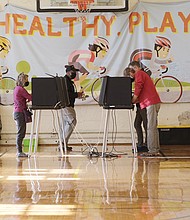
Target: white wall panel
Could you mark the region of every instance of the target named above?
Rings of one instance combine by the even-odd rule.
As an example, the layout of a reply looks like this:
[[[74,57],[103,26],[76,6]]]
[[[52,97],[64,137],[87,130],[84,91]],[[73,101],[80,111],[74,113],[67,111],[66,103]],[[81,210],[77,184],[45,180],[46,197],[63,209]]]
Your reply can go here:
[[[83,138],[88,142],[97,142],[99,137],[102,142],[102,134],[103,130],[102,126],[104,125],[105,113],[102,113],[102,108],[97,105],[92,105],[90,106],[78,106],[76,107],[78,122],[77,127],[77,131],[79,131],[79,140],[75,134],[72,135],[71,143],[78,143],[83,142]],[[162,125],[175,126],[179,125],[178,116],[189,109],[189,103],[180,103],[178,104],[163,104],[160,111],[159,116],[159,124]],[[0,144],[14,144],[16,135],[16,128],[12,113],[13,113],[13,106],[6,107],[4,106],[0,106],[0,112],[2,120],[3,127],[2,134],[2,139]],[[51,111],[47,111],[42,113],[42,121],[40,129],[41,136],[40,143],[50,144],[54,144],[57,140],[57,136],[55,135],[55,131],[53,123],[53,119]],[[128,110],[116,110],[117,120],[117,131],[118,133],[117,138],[117,142],[127,143],[131,143],[128,116]],[[14,5],[31,10],[36,10],[36,0],[12,0],[8,1],[4,0],[1,0],[0,5],[0,9],[2,9],[2,5],[6,4],[8,2]],[[130,0],[130,7],[133,7],[139,0]],[[27,127],[27,137],[30,132],[30,124]],[[144,2],[158,2],[153,0],[144,0]],[[165,2],[167,4],[166,0],[159,0],[159,2]],[[171,0],[167,2],[176,2],[176,0]],[[111,137],[109,134],[109,142],[111,142]],[[113,129],[110,127],[110,133]],[[136,114],[133,112],[133,116]],[[101,134],[99,135],[99,131]]]

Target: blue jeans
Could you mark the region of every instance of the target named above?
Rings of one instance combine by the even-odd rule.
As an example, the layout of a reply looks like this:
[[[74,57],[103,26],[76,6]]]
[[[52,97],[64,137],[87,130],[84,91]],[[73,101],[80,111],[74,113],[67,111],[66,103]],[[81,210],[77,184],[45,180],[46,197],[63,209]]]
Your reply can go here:
[[[22,152],[22,143],[26,133],[26,125],[24,115],[22,112],[14,112],[14,119],[16,122],[17,129],[16,144],[17,152],[20,153]]]

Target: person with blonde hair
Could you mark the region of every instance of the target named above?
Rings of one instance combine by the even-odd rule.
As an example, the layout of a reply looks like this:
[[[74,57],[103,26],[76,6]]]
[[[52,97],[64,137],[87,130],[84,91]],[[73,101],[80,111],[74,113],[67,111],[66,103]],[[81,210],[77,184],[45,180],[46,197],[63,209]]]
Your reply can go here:
[[[14,90],[13,97],[14,95],[14,120],[16,121],[17,131],[16,141],[17,157],[28,157],[28,155],[23,152],[22,149],[22,143],[26,133],[26,124],[24,112],[27,108],[27,102],[31,101],[32,99],[32,95],[28,93],[26,89],[24,87],[28,86],[29,85],[28,76],[27,74],[21,73],[20,73],[18,77],[16,82],[16,86]]]

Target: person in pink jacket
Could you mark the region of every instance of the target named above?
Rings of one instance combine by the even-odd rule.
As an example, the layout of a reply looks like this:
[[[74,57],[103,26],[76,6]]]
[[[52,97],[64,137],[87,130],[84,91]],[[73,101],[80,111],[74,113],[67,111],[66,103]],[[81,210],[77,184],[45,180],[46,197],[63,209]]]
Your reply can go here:
[[[152,80],[148,74],[141,69],[140,62],[136,61],[132,61],[129,65],[130,71],[130,75],[135,79],[134,95],[132,99],[132,103],[136,103],[138,102],[140,103],[140,107],[141,109],[146,108],[147,110],[147,142],[148,152],[146,153],[141,154],[141,156],[149,156],[147,157],[155,156],[159,156],[160,147],[159,140],[159,135],[157,127],[157,119],[161,101],[154,84]]]
[[[32,95],[28,93],[26,89],[24,87],[28,86],[29,84],[28,79],[28,75],[23,73],[20,73],[18,76],[16,83],[16,87],[15,87],[13,95],[14,97],[14,119],[16,122],[17,130],[16,143],[17,153],[17,157],[28,157],[28,155],[23,152],[22,149],[22,143],[26,133],[26,123],[24,114],[24,110],[28,109],[27,108],[27,102],[32,100]]]

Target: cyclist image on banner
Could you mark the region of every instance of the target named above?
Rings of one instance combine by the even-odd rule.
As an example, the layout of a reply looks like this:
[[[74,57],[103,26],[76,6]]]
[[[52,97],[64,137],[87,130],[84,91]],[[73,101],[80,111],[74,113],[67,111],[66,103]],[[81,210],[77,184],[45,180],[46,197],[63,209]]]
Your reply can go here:
[[[171,46],[171,42],[168,38],[160,36],[156,36],[155,42],[154,45],[154,49],[153,51],[149,49],[144,48],[140,49],[137,49],[131,54],[130,61],[139,61],[141,62],[141,66],[144,70],[146,72],[150,75],[155,79],[155,85],[160,96],[162,102],[165,103],[174,103],[178,101],[181,97],[182,95],[182,86],[180,82],[177,78],[173,76],[165,75],[168,71],[169,69],[168,65],[173,62],[173,58],[170,55]]]
[[[79,71],[75,79],[75,84],[77,88],[79,91],[82,87],[85,91],[85,87],[90,87],[88,86],[93,84],[92,83],[85,85],[84,81],[87,77],[87,76],[91,75],[91,78],[95,78],[100,77],[104,75],[106,71],[106,68],[95,64],[96,59],[97,60],[101,60],[106,56],[108,51],[109,51],[109,43],[105,38],[101,37],[98,37],[94,39],[93,44],[89,44],[88,49],[89,50],[76,50],[71,53],[68,59],[68,64],[70,65],[74,65],[75,69],[79,69]]]
[[[142,65],[142,68],[146,71],[151,71],[151,74],[152,72],[154,78],[160,76],[158,75],[163,74],[167,72],[168,70],[168,66],[166,65],[170,63],[174,60],[170,57],[168,58],[171,47],[171,43],[170,40],[164,37],[158,36],[156,36],[154,47],[154,49],[153,51],[149,49],[144,48],[142,49],[136,49],[131,55],[130,61],[141,61]],[[148,59],[149,63],[147,64],[146,62]]]
[[[8,68],[5,64],[7,55],[9,52],[11,48],[11,42],[6,38],[2,36],[0,36],[0,79],[3,77],[1,76],[7,73],[8,73],[9,69]]]
[[[169,57],[169,55],[171,47],[171,41],[165,37],[157,36],[155,40],[154,49],[154,53],[153,51],[152,55],[149,68],[150,68],[153,74],[155,74],[156,77],[167,72],[168,70],[168,66],[166,65],[170,63],[174,60],[173,59],[172,57]]]
[[[13,90],[15,86],[15,79],[11,77],[7,76],[7,74],[9,71],[9,69],[7,65],[6,64],[8,53],[10,52],[11,48],[11,43],[6,37],[0,36],[0,104],[3,105],[12,105],[13,103]]]

